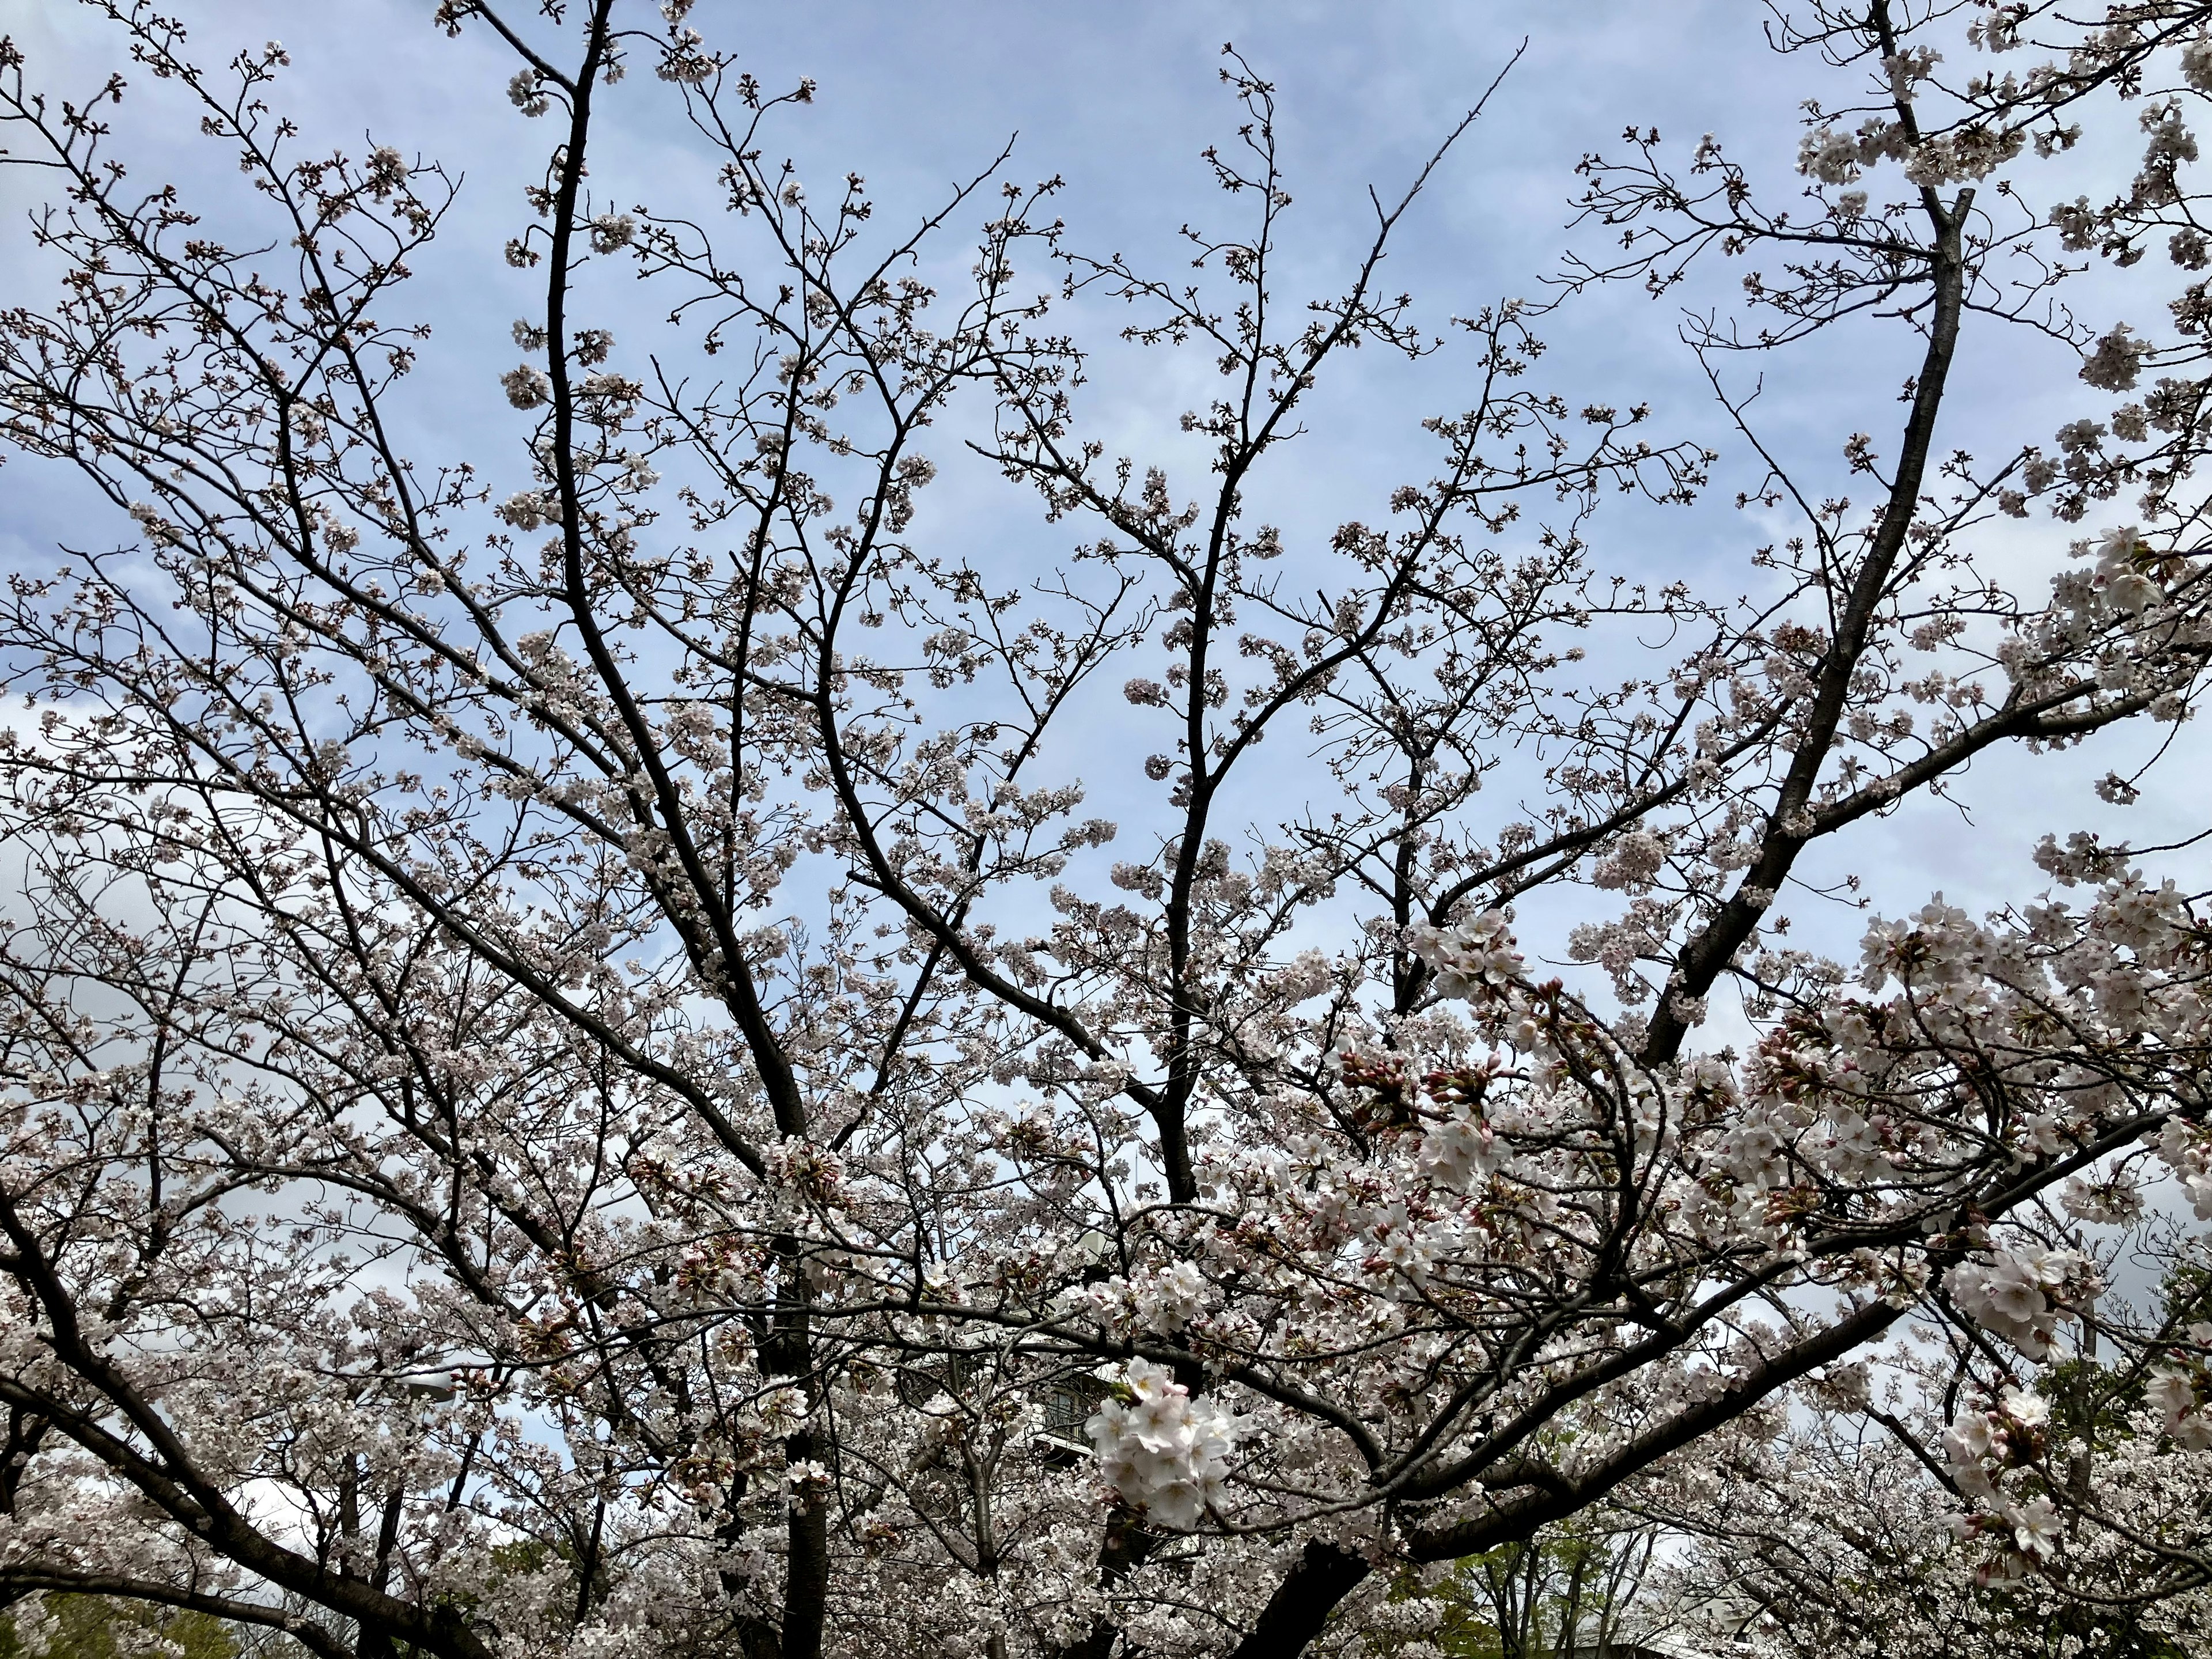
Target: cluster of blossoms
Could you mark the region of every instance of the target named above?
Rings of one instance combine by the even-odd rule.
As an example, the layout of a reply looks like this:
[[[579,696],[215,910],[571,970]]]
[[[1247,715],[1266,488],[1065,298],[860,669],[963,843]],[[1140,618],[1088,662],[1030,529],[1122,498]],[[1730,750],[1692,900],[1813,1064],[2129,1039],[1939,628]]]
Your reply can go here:
[[[2212,1352],[2212,1322],[2192,1322],[2185,1331],[2191,1347],[2174,1350],[2169,1362],[2154,1368],[2146,1391],[2147,1402],[2159,1413],[2159,1429],[2180,1448],[2191,1452],[2212,1451],[2212,1376],[2209,1376],[2205,1355]]]
[[[1991,1473],[2027,1465],[2041,1456],[2045,1448],[2050,1416],[2048,1402],[2039,1395],[2015,1388],[2006,1388],[1993,1400],[1966,1400],[1943,1433],[1942,1442],[1951,1476],[1961,1491],[1975,1497],[1990,1498],[1996,1492]]]
[[[2100,1288],[2088,1259],[2079,1251],[2044,1249],[2024,1243],[2015,1248],[2002,1248],[1959,1264],[1946,1275],[1945,1285],[1956,1305],[1966,1316],[2034,1360],[2047,1355],[2061,1316]]]
[[[1115,1389],[1084,1427],[1097,1452],[1100,1474],[1126,1504],[1164,1527],[1186,1530],[1200,1525],[1208,1508],[1224,1491],[1239,1426],[1233,1413],[1212,1399],[1194,1399],[1167,1368],[1138,1358],[1107,1376]]]
[[[1449,1103],[1445,1117],[1425,1127],[1417,1152],[1422,1175],[1438,1186],[1458,1193],[1480,1189],[1506,1164],[1510,1152],[1476,1102],[1461,1098]]]
[[[2198,1220],[2212,1221],[2212,1123],[2176,1118],[2160,1127],[2153,1142],[2159,1157],[2175,1176]]]
[[[1102,1328],[1119,1332],[1146,1331],[1167,1336],[1183,1331],[1200,1317],[1216,1298],[1212,1283],[1194,1261],[1182,1260],[1065,1287],[1054,1300],[1054,1311],[1062,1317],[1081,1319]]]
[[[1520,976],[1522,963],[1504,912],[1488,909],[1448,930],[1424,924],[1409,931],[1408,944],[1436,973],[1437,995],[1462,1000],[1476,995],[1485,989],[1502,987]]]
[[[2004,1492],[1993,1492],[1987,1495],[1988,1510],[1957,1518],[1957,1531],[1961,1541],[1994,1543],[1994,1552],[1984,1559],[1977,1569],[1978,1583],[2007,1583],[2023,1578],[2056,1554],[2065,1525],[2065,1516],[2048,1494],[2039,1493],[2021,1502]]]

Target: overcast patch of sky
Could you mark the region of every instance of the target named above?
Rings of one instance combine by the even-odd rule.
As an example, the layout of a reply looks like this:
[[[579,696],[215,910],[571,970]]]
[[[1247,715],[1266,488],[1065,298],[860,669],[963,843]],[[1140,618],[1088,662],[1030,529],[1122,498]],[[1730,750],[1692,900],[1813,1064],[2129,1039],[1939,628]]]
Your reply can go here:
[[[1196,153],[1232,138],[1237,112],[1216,80],[1224,40],[1276,83],[1294,210],[1279,280],[1287,298],[1333,292],[1373,222],[1369,186],[1390,198],[1526,40],[1526,52],[1395,243],[1385,283],[1414,292],[1431,327],[1506,295],[1534,295],[1559,264],[1584,150],[1617,149],[1623,126],[1658,127],[1679,161],[1711,131],[1768,186],[1791,189],[1800,99],[1856,92],[1807,60],[1771,55],[1753,0],[1669,0],[1669,3],[1239,3],[1187,0],[1084,7],[977,0],[906,6],[863,0],[772,6],[704,0],[693,20],[773,88],[812,76],[818,102],[778,123],[769,151],[792,154],[819,195],[848,169],[866,173],[884,228],[905,224],[1018,133],[1012,177],[1062,176],[1073,243],[1173,271],[1188,258],[1176,227],[1230,223],[1237,204],[1212,191]],[[514,64],[480,27],[447,41],[419,0],[357,0],[341,7],[227,0],[182,7],[207,60],[276,36],[296,58],[278,100],[305,118],[308,149],[389,142],[468,172],[459,210],[421,272],[417,303],[441,327],[409,406],[424,448],[478,460],[498,494],[520,485],[520,419],[500,402],[494,377],[515,358],[507,325],[534,312],[532,276],[504,269],[496,249],[529,219],[520,194],[556,135],[516,114],[501,92]],[[1576,401],[1652,402],[1658,434],[1698,436],[1725,452],[1712,500],[1692,513],[1608,506],[1592,531],[1600,562],[1652,582],[1679,576],[1724,593],[1750,586],[1749,550],[1793,528],[1778,514],[1735,513],[1722,503],[1754,479],[1674,331],[1681,304],[1724,303],[1740,272],[1718,267],[1706,285],[1654,302],[1630,286],[1591,296],[1550,319],[1545,374]],[[2015,896],[2035,882],[2027,854],[2040,832],[2095,823],[2146,840],[2188,830],[2198,810],[2172,789],[2121,817],[2092,800],[2086,782],[2113,762],[2100,750],[2093,765],[2008,756],[1981,765],[1960,793],[1978,811],[1971,830],[1949,807],[1925,801],[1859,830],[1833,866],[1870,874],[1882,908],[1914,904],[1935,887],[1972,905]],[[1456,411],[1466,384],[1449,356],[1411,370],[1366,352],[1317,404],[1295,465],[1279,469],[1251,515],[1315,539],[1346,517],[1381,520],[1390,487],[1426,475],[1421,416]],[[1891,453],[1913,343],[1897,329],[1850,331],[1767,362],[1737,366],[1739,392],[1763,369],[1762,429],[1820,495],[1849,489],[1839,445],[1855,429]],[[1969,338],[1943,442],[2037,440],[2083,410],[2069,359],[2050,344],[1986,328]],[[617,206],[638,198],[713,210],[712,169],[647,75],[609,99],[593,184]],[[1207,388],[1201,369],[1108,351],[1090,397],[1091,418],[1111,447],[1194,465],[1176,416]],[[1041,564],[1076,538],[985,477],[949,476],[927,501],[938,530]],[[113,33],[88,15],[42,0],[0,0],[0,16],[43,73],[90,87],[114,59]],[[20,469],[0,509],[6,561],[33,564],[58,535],[83,533],[82,492],[50,470]],[[158,161],[191,191],[235,188],[220,147],[178,137]],[[1994,556],[2009,568],[2048,568],[2073,532],[2008,526]],[[958,280],[979,210],[957,217],[929,269],[949,286]],[[0,240],[0,283],[16,299],[38,282],[15,233]],[[0,207],[12,220],[36,193],[34,179],[0,173]],[[2129,733],[2105,747],[2140,752],[2163,733]],[[618,308],[620,290],[603,283],[594,302]],[[1092,805],[1118,811],[1108,779]]]

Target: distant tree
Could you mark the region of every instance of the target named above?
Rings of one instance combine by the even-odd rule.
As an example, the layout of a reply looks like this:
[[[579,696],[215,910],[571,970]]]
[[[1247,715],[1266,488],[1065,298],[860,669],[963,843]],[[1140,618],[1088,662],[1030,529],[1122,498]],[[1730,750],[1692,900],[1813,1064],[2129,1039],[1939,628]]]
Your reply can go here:
[[[1479,1613],[1468,1622],[1457,1645],[1445,1644],[1446,1653],[1497,1654],[1502,1659],[1542,1659],[1548,1655],[1589,1652],[1602,1656],[1616,1645],[1627,1646],[1638,1629],[1634,1619],[1636,1594],[1650,1567],[1657,1534],[1650,1529],[1626,1535],[1563,1527],[1557,1534],[1502,1547],[1456,1565],[1457,1589],[1472,1607],[1488,1611],[1487,1631]]]
[[[2141,1318],[2082,1304],[2079,1341],[2034,1367],[1990,1344],[1917,1345],[1843,1387],[1807,1397],[1808,1412],[1772,1442],[1745,1441],[1648,1488],[1635,1511],[1648,1522],[1663,1516],[1680,1536],[1661,1592],[1729,1650],[1782,1659],[2108,1655],[2130,1659],[2186,1659],[2212,1620],[2212,1421],[2200,1395],[2212,1334],[2201,1245],[2179,1244],[2157,1306]],[[2171,1228],[2154,1225],[2149,1244],[2175,1250]]]
[[[241,1650],[220,1621],[201,1613],[167,1611],[140,1601],[114,1601],[97,1596],[66,1594],[40,1597],[35,1603],[16,1602],[11,1620],[0,1631],[0,1656],[9,1659],[138,1659],[142,1655],[166,1659],[236,1659]]]
[[[1590,1517],[1451,1565],[1439,1576],[1424,1576],[1405,1600],[1419,1609],[1413,1620],[1397,1613],[1397,1622],[1415,1626],[1430,1649],[1454,1659],[1547,1659],[1557,1654],[1601,1656],[1629,1649],[1665,1621],[1665,1612],[1644,1594],[1661,1536],[1650,1525],[1610,1528],[1602,1517]],[[1369,1637],[1364,1650],[1378,1655],[1403,1652],[1407,1645]]]

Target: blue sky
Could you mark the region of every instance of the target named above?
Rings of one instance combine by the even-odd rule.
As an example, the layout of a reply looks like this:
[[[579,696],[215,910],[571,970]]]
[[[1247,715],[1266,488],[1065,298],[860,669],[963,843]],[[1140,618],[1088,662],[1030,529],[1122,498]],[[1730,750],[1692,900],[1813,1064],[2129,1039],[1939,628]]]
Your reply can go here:
[[[1510,294],[1534,294],[1566,246],[1578,155],[1616,145],[1623,125],[1657,126],[1683,155],[1710,131],[1765,179],[1789,189],[1800,99],[1850,91],[1815,64],[1768,52],[1754,1],[1277,0],[1276,3],[832,0],[774,5],[702,0],[692,20],[773,88],[812,76],[818,101],[778,130],[806,177],[866,173],[886,228],[903,223],[1017,134],[1015,178],[1066,177],[1063,208],[1077,245],[1174,267],[1178,225],[1222,218],[1196,153],[1232,131],[1234,109],[1216,82],[1224,40],[1277,82],[1294,211],[1282,286],[1294,296],[1328,292],[1370,221],[1369,185],[1391,195],[1523,41],[1527,52],[1415,215],[1392,257],[1390,283],[1416,293],[1431,324]],[[501,93],[513,64],[479,27],[451,42],[430,25],[428,0],[174,0],[209,61],[274,37],[295,55],[287,91],[313,148],[388,142],[466,170],[462,211],[421,274],[415,301],[441,331],[410,408],[421,445],[514,471],[520,430],[494,380],[514,358],[507,324],[532,309],[528,281],[498,264],[495,250],[528,216],[519,195],[553,133],[516,115]],[[1752,583],[1747,554],[1787,527],[1724,505],[1751,478],[1674,334],[1678,297],[1655,303],[1632,289],[1601,295],[1554,319],[1547,373],[1576,399],[1654,403],[1660,432],[1703,438],[1724,452],[1711,500],[1692,512],[1608,511],[1595,526],[1600,556],[1644,580],[1681,575],[1731,593]],[[2033,890],[2027,852],[2040,832],[2094,824],[2148,841],[2202,816],[2173,784],[2124,818],[2094,801],[2085,782],[2117,761],[2101,750],[2093,765],[2005,757],[1981,766],[1959,793],[1976,808],[1972,832],[1948,807],[1919,805],[1856,836],[1844,862],[1871,877],[1882,908],[1917,905],[1934,887],[1976,906]],[[1412,373],[1367,355],[1321,403],[1301,462],[1260,515],[1319,534],[1344,516],[1376,516],[1391,485],[1424,474],[1421,416],[1459,408],[1449,358]],[[1773,441],[1823,492],[1846,488],[1839,444],[1853,430],[1893,434],[1910,345],[1894,331],[1845,336],[1767,362],[1760,409]],[[2057,349],[2002,335],[1968,344],[1943,442],[1985,449],[2047,434],[2082,410],[2070,362]],[[613,98],[593,184],[615,200],[707,201],[712,171],[642,74]],[[59,0],[0,0],[0,20],[52,85],[95,85],[117,54],[112,31]],[[1174,456],[1180,387],[1156,362],[1105,353],[1092,409],[1110,444]],[[57,537],[82,533],[82,496],[64,477],[15,463],[0,477],[0,561],[36,567]],[[119,125],[141,147],[140,176],[176,177],[190,191],[236,191],[228,158],[162,114],[161,88],[140,86]],[[939,535],[988,541],[1020,557],[1051,556],[1031,513],[985,481],[951,481],[929,500]],[[2048,568],[2068,538],[2041,526],[2014,531],[1994,555],[2008,569]],[[0,240],[0,298],[35,298],[40,277],[14,230]],[[37,181],[0,171],[0,215],[17,224]],[[1724,303],[1738,272],[1719,270],[1690,303]],[[2124,733],[2111,749],[2140,752],[2149,738]]]

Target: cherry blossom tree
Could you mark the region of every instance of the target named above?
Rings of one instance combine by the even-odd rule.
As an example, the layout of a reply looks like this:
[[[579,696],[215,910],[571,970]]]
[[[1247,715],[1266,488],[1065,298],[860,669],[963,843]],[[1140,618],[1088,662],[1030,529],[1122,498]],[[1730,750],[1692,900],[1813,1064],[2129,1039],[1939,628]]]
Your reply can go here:
[[[52,185],[29,237],[55,289],[0,315],[0,422],[19,479],[72,474],[123,536],[15,574],[0,609],[0,662],[27,711],[0,750],[5,831],[23,893],[6,920],[0,1590],[103,1595],[209,1615],[318,1653],[1284,1654],[1358,1638],[1402,1573],[1525,1542],[1778,1413],[1917,1312],[2038,1358],[2100,1286],[2094,1253],[2039,1228],[2046,1194],[2121,1207],[2152,1176],[2212,1194],[2203,924],[2161,857],[2052,826],[2018,908],[1978,919],[1941,902],[1867,932],[1859,969],[1787,943],[1778,907],[1863,826],[2002,749],[2051,754],[2191,713],[2211,635],[2197,480],[2206,406],[2190,116],[2212,86],[2212,7],[1814,3],[1770,32],[1819,87],[1786,210],[1711,137],[1678,170],[1648,128],[1583,163],[1582,241],[1545,299],[1474,306],[1442,337],[1381,279],[1389,244],[1482,106],[1376,212],[1340,292],[1285,298],[1290,210],[1268,82],[1230,53],[1235,137],[1206,156],[1235,228],[1190,231],[1191,275],[1094,255],[1005,160],[889,231],[856,174],[825,187],[767,159],[814,89],[765,88],[685,2],[444,0],[438,23],[511,53],[513,118],[545,156],[503,258],[541,284],[500,380],[514,425],[474,455],[424,451],[410,404],[432,336],[407,287],[460,200],[457,174],[392,141],[330,151],[284,113],[281,48],[203,67],[179,23],[133,0],[95,0],[128,70],[75,94],[0,46],[7,154]],[[1718,260],[1747,261],[1741,307],[1687,330],[1755,484],[1717,537],[1789,517],[1727,593],[1635,586],[1599,552],[1597,507],[1621,491],[1687,511],[1722,452],[1662,434],[1645,404],[1571,402],[1536,382],[1546,316],[1609,283],[1667,293]],[[1407,420],[1428,459],[1366,521],[1318,527],[1269,507],[1295,478],[1304,414],[1356,347],[1420,363],[1452,414]],[[1895,432],[1833,434],[1837,491],[1766,443],[1734,354],[1780,376],[1805,343],[1866,331],[1913,354]],[[1945,424],[1969,329],[2071,347],[2092,414],[1978,461]],[[1210,364],[1216,395],[1115,446],[1095,425],[1081,321],[1109,301],[1131,320],[1119,347]],[[722,216],[640,200],[598,142],[627,99],[680,109]],[[148,80],[242,170],[237,203],[141,182],[123,124]],[[1036,506],[1019,558],[986,557],[925,492],[959,465]],[[2038,172],[2099,122],[2148,145],[2130,181],[2046,211]],[[2168,322],[2077,321],[2061,285],[2158,252]],[[2021,521],[2055,517],[2086,537],[2055,578],[2007,556]],[[2146,1384],[2177,1425],[2202,1409],[2203,1376],[2178,1360]],[[1532,894],[1583,917],[1554,947],[1519,936]],[[975,235],[957,285],[925,281],[940,245]]]
[[[2199,1389],[2208,1342],[2202,1245],[2154,1223],[2108,1255],[2107,1267],[2139,1257],[2166,1265],[2166,1293],[2140,1312],[2109,1297],[2081,1304],[2062,1345],[2033,1362],[2016,1343],[1979,1337],[1972,1322],[1921,1327],[1901,1349],[1840,1373],[1803,1396],[1796,1419],[1770,1440],[1744,1435],[1650,1481],[1627,1507],[1647,1523],[1662,1516],[1691,1540],[1669,1566],[1666,1594],[1721,1650],[1781,1654],[2114,1653],[2162,1659],[2184,1653],[2206,1620],[2212,1568],[2204,1496],[2212,1485]]]

